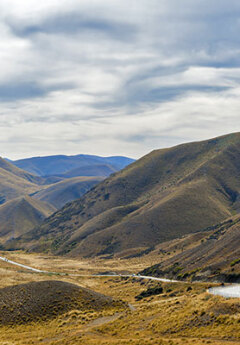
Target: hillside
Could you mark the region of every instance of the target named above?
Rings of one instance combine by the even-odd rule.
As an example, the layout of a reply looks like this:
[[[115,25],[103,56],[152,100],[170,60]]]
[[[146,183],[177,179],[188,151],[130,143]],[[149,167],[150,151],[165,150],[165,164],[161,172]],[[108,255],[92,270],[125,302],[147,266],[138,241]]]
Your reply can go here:
[[[95,164],[91,165],[87,165],[82,167],[80,167],[67,171],[66,173],[58,175],[61,177],[68,178],[80,176],[101,176],[106,177],[117,171],[117,169],[113,166],[109,164]]]
[[[33,174],[40,176],[59,175],[66,174],[72,170],[79,169],[78,174],[70,173],[69,177],[80,176],[84,176],[80,168],[84,168],[86,170],[91,169],[91,175],[87,174],[86,176],[106,176],[106,171],[103,175],[102,172],[98,173],[99,165],[105,166],[105,170],[109,170],[107,174],[108,175],[113,172],[120,170],[135,160],[125,157],[118,156],[114,157],[102,157],[90,155],[86,155],[80,154],[81,155],[69,156],[61,155],[41,157],[35,157],[13,161],[11,163],[22,169],[23,169]],[[93,170],[93,166],[97,166],[94,172]]]
[[[40,185],[45,183],[43,182],[45,182],[43,178],[37,176],[17,167],[13,164],[0,157],[0,169],[1,169],[10,173],[13,175],[26,180],[31,183],[40,184]]]
[[[94,186],[104,179],[100,177],[75,177],[73,178],[69,178],[67,179],[49,186],[48,188],[40,190],[39,192],[33,194],[32,197],[35,199],[46,202],[50,204],[59,209],[69,202],[75,200],[79,198]]]
[[[185,279],[206,280],[230,282],[240,282],[240,216],[233,217],[196,235],[189,235],[181,239],[166,243],[163,251],[163,246],[157,249],[160,254],[164,252],[169,254],[161,257],[161,263],[148,268],[142,272],[144,274],[158,276],[166,276],[170,278]]]
[[[46,250],[59,254],[68,254],[76,256],[112,255],[130,249],[142,251],[149,250],[159,243],[177,238],[190,233],[198,232],[223,220],[230,217],[239,210],[240,172],[240,133],[229,135],[201,142],[189,143],[166,149],[156,150],[100,183],[80,199],[66,206],[58,212],[44,221],[42,225],[25,235],[18,241],[16,245],[33,250],[42,251]]]
[[[82,312],[97,311],[105,310],[119,306],[119,307],[123,307],[124,303],[116,302],[111,298],[87,289],[78,286],[73,284],[59,281],[42,281],[36,282],[11,286],[0,289],[0,325],[13,325],[32,322],[46,321],[46,320],[55,318],[59,315],[71,310],[78,310]]]
[[[8,162],[1,158],[0,159],[0,205],[7,201],[23,195],[32,193],[42,188],[42,185],[45,181],[41,178],[33,175],[16,167],[12,164]]]
[[[20,236],[41,223],[44,219],[57,210],[53,206],[41,201],[35,200],[27,196],[24,197],[20,197],[7,202],[0,206],[0,243],[4,243],[11,238]]]

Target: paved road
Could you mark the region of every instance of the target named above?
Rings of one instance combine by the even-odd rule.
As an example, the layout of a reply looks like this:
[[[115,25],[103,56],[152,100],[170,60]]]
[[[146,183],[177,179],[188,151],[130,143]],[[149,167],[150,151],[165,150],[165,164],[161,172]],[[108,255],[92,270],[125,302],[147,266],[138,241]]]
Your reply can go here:
[[[38,273],[47,273],[46,271],[38,270],[40,269],[32,268],[32,267],[21,264],[8,259],[4,257],[1,257],[0,255],[0,260],[1,260],[8,263],[24,268]]]
[[[208,291],[210,294],[222,296],[228,298],[232,297],[235,298],[240,298],[240,284],[233,284],[235,285],[217,287],[208,289]],[[138,275],[134,274],[125,275],[117,274],[104,274],[88,275],[72,274],[68,274],[69,276],[90,277],[131,277],[139,279],[143,279],[156,281],[165,282],[179,282],[176,280],[171,280],[163,278],[159,278],[155,277]],[[37,269],[26,265],[24,265],[0,256],[0,260],[1,260],[10,264],[18,266],[29,270],[38,273],[52,273],[54,274],[56,272],[51,272]],[[63,275],[65,275],[64,272]]]
[[[140,279],[152,280],[156,281],[167,282],[178,282],[175,280],[171,280],[163,278],[159,278],[155,277],[138,275],[134,274],[123,275],[119,274],[115,273],[117,274],[101,274],[91,275],[71,274],[67,274],[68,276],[85,277],[130,277]],[[59,274],[59,273],[47,271],[42,270],[31,267],[30,266],[24,265],[0,256],[0,260],[1,260],[10,264],[14,265],[30,270],[34,272],[41,273],[46,273]],[[65,275],[65,273],[62,273],[62,275]]]

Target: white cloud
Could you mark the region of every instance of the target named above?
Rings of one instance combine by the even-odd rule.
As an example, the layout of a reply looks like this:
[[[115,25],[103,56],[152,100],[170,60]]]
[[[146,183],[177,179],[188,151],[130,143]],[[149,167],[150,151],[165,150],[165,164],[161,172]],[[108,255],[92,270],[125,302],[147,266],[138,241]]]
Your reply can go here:
[[[0,109],[1,155],[13,158],[36,155],[85,153],[108,155],[121,154],[138,157],[155,148],[173,145],[185,141],[205,138],[239,130],[240,126],[239,113],[240,66],[239,59],[239,19],[240,1],[207,0],[160,1],[134,0],[129,3],[125,0],[85,0],[81,1],[51,0],[46,3],[35,0],[20,2],[16,0],[2,0],[0,6]]]

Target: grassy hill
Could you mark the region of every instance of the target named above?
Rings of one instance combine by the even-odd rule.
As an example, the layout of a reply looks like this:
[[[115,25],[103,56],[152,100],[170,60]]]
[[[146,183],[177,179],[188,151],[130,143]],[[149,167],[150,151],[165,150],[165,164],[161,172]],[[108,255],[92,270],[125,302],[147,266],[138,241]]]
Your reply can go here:
[[[58,281],[41,281],[39,282],[35,282],[11,286],[0,289],[0,325],[15,325],[24,323],[37,322],[55,318],[59,315],[72,310],[84,312],[105,310],[117,307],[124,307],[123,303],[114,301],[111,297],[107,297],[103,295],[82,287],[69,283]]]
[[[9,201],[0,206],[0,243],[4,243],[11,238],[20,236],[41,223],[46,218],[57,210],[51,205],[46,203],[32,198],[28,196],[24,196]]]
[[[234,215],[239,209],[240,173],[240,133],[233,134],[205,141],[180,145],[172,148],[156,150],[100,183],[80,199],[66,206],[58,212],[44,221],[42,225],[22,237],[18,244],[33,250],[42,251],[47,250],[54,253],[86,256],[105,255],[111,255],[131,249],[142,251],[151,249],[157,244],[177,238],[190,233],[198,232],[221,221]]]
[[[104,179],[101,177],[76,177],[72,178],[67,179],[49,186],[49,187],[38,192],[33,194],[32,197],[38,200],[47,202],[55,207],[59,209],[69,202],[75,200],[79,198],[95,185]]]
[[[78,157],[78,160],[85,160],[90,164],[91,159],[93,164],[71,170],[69,176],[49,176],[46,178],[34,175],[17,167],[7,160],[0,158],[0,244],[14,237],[18,237],[37,226],[47,217],[70,201],[77,199],[102,180],[107,175],[116,170],[107,163],[104,165],[96,164],[98,157],[94,158],[88,157]],[[71,160],[63,156],[62,160],[55,162],[51,160],[52,167],[55,163],[57,169],[71,169]],[[94,177],[79,177],[78,174],[90,175],[95,171],[100,176]],[[120,163],[125,164],[127,159],[119,157]],[[46,159],[40,161],[43,165]],[[70,178],[70,175],[78,177]]]
[[[230,282],[240,282],[240,216],[235,216],[200,233],[189,235],[180,239],[165,243],[164,250],[162,246],[157,248],[159,253],[165,253],[160,260],[161,263],[148,268],[142,272],[147,275],[164,276],[172,278],[183,279],[206,280]]]
[[[38,184],[40,185],[45,183],[44,179],[40,177],[23,170],[17,167],[13,164],[6,160],[0,157],[0,169],[10,173],[13,175],[23,179],[31,183]]]
[[[32,193],[42,188],[42,185],[45,181],[40,177],[35,176],[14,166],[14,165],[8,162],[1,158],[0,159],[0,205],[7,201],[23,195]]]
[[[86,176],[102,176],[106,176],[106,171],[108,171],[107,175],[111,174],[112,172],[117,171],[123,168],[134,161],[133,159],[125,157],[118,156],[108,157],[102,157],[91,155],[87,155],[79,154],[81,155],[69,156],[61,155],[41,157],[35,157],[13,161],[11,163],[22,169],[39,176],[58,175],[66,174],[66,177],[83,176],[85,176],[81,171],[81,167],[86,171],[91,168],[91,175],[87,174]],[[101,170],[105,169],[105,173],[103,175],[102,172],[98,173],[99,169],[99,165],[106,167]],[[79,169],[75,173],[69,172],[76,169]],[[93,166],[96,166],[94,171]],[[68,171],[70,175],[68,176]]]

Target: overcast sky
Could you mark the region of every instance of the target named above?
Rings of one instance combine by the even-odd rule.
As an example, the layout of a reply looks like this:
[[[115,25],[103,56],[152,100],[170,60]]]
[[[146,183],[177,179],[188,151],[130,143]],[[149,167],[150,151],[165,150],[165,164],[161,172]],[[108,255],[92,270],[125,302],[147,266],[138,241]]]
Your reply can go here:
[[[40,155],[87,153],[101,155],[125,155],[137,158],[152,150],[188,141],[204,139],[240,130],[240,0],[50,0],[46,1],[32,0],[0,0],[0,155],[12,159]]]

